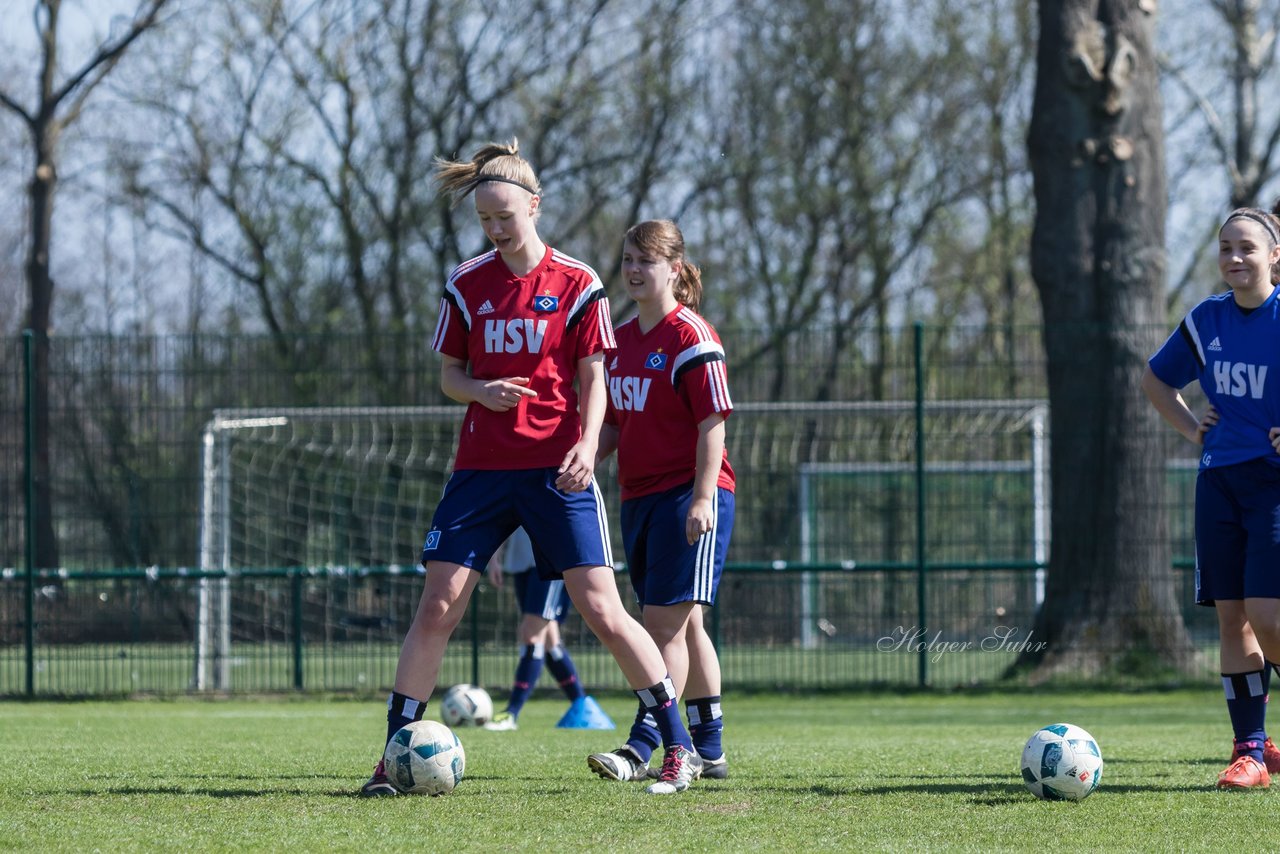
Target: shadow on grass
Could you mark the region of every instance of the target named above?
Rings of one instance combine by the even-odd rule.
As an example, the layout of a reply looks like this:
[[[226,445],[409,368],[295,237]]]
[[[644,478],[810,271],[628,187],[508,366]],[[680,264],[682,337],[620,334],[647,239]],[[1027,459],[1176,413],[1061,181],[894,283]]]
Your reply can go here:
[[[1211,766],[1220,769],[1225,768],[1230,760],[1228,752],[1224,751],[1223,755],[1194,758],[1187,757],[1144,759],[1132,759],[1114,758],[1110,756],[1105,757],[1106,768],[1128,767],[1136,769],[1143,769],[1141,773],[1150,773],[1149,769],[1153,767],[1163,767],[1174,769],[1184,766]]]
[[[824,797],[851,797],[901,794],[920,794],[965,797],[972,805],[995,806],[1027,801],[1031,795],[1016,777],[1000,779],[980,774],[922,774],[912,779],[867,785],[838,774],[825,774],[820,782],[811,775],[776,775],[764,788],[773,795],[783,792]],[[183,777],[192,785],[145,786],[114,784],[105,779],[102,786],[69,790],[60,788],[59,793],[84,797],[159,796],[230,798],[296,797],[357,798],[359,781],[353,781],[349,788],[323,790],[273,784],[322,779],[316,775],[284,774],[274,776],[194,774]],[[1140,766],[1169,765],[1169,780],[1132,784],[1120,783],[1114,775],[1104,780],[1101,791],[1109,793],[1141,793],[1213,791],[1213,780],[1202,773],[1178,774],[1179,766],[1220,766],[1223,761],[1217,757],[1191,760],[1112,760],[1111,766],[1132,766],[1138,776],[1150,779],[1151,771],[1136,772]],[[753,782],[703,781],[692,789],[696,794],[721,792],[748,793],[759,787]],[[517,780],[548,782],[545,776],[468,775],[471,783],[510,783]],[[543,795],[570,794],[581,789],[577,785],[545,789]],[[216,784],[255,780],[266,784],[259,789]],[[600,791],[641,791],[643,787],[604,784]]]
[[[169,795],[181,797],[202,796],[214,798],[257,798],[277,796],[310,797],[359,798],[359,784],[364,781],[353,779],[349,788],[328,791],[293,787],[278,787],[269,785],[273,782],[301,781],[322,779],[316,775],[240,775],[190,774],[181,779],[192,780],[192,785],[137,786],[127,785],[113,785],[107,780],[102,786],[58,790],[59,794],[88,797],[141,796],[160,796]],[[269,784],[261,788],[239,788],[209,785],[218,781],[262,781]],[[468,775],[467,780],[474,783],[500,781],[510,781],[512,777],[488,775]],[[546,789],[545,794],[567,794],[571,789],[567,787],[562,790]],[[327,774],[323,779],[331,779]],[[207,785],[199,785],[202,780]],[[526,779],[544,779],[530,777]]]
[[[65,791],[65,794],[86,797],[123,796],[152,796],[171,795],[180,797],[203,796],[218,798],[255,798],[282,795],[305,797],[318,795],[327,796],[339,794],[334,792],[327,793],[300,789],[247,789],[164,786],[157,787],[135,786],[115,786],[99,788],[84,788]],[[353,792],[341,792],[342,796],[351,796]]]
[[[932,782],[922,776],[920,780],[863,787],[853,786],[847,789],[837,790],[825,786],[813,787],[813,791],[818,792],[822,789],[830,789],[839,794],[902,794],[915,793],[945,795],[972,795],[974,803],[992,805],[1027,800],[1030,794],[1021,782],[1010,782],[978,777],[970,783],[951,775],[939,778],[939,782]],[[1138,784],[1117,783],[1114,779],[1104,778],[1098,791],[1110,793],[1141,793],[1209,791],[1213,789],[1213,780],[1194,775],[1179,775],[1176,779]]]

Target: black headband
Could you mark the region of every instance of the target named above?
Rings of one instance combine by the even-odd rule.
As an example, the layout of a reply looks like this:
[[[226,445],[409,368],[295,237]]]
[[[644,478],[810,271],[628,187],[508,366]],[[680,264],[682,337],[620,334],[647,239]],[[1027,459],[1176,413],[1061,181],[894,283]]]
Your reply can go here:
[[[1278,233],[1276,227],[1265,217],[1251,211],[1239,211],[1229,216],[1224,225],[1235,219],[1242,218],[1248,218],[1262,225],[1267,231],[1274,244],[1280,245],[1280,233]]]
[[[522,182],[517,180],[495,175],[478,175],[471,183],[471,189],[473,190],[481,183],[492,181],[501,182],[511,184],[527,191],[532,195],[538,195],[538,192],[533,188]]]

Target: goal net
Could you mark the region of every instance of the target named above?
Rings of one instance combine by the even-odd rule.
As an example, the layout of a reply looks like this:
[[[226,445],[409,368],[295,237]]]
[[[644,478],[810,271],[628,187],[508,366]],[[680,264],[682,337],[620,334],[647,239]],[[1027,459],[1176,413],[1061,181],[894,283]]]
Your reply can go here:
[[[738,501],[730,563],[737,569],[799,569],[803,572],[786,607],[770,584],[734,584],[732,609],[721,616],[726,640],[740,627],[747,637],[812,648],[826,625],[849,626],[871,598],[823,572],[843,567],[876,572],[884,590],[905,590],[895,570],[915,566],[922,525],[929,562],[962,568],[986,561],[1044,561],[1047,555],[1047,458],[1044,403],[1035,401],[935,401],[918,408],[911,400],[885,402],[740,404],[727,432],[729,457],[738,477]],[[283,630],[266,628],[278,607],[267,590],[234,603],[227,577],[302,567],[330,577],[366,573],[416,573],[420,545],[452,467],[462,409],[458,406],[219,410],[208,424],[203,439],[200,568],[215,575],[200,582],[195,688],[226,688],[232,640],[275,640]],[[375,620],[375,597],[330,604],[344,592],[326,589],[315,619],[326,641],[343,637],[354,612]],[[915,598],[891,591],[861,624],[865,632],[892,610],[909,607]],[[611,510],[617,508],[617,486],[610,461],[598,478]],[[618,514],[610,512],[617,547]],[[400,619],[388,612],[384,625]]]
[[[417,556],[431,513],[443,490],[452,463],[461,411],[457,406],[382,408],[314,408],[216,411],[203,436],[199,568],[231,575],[304,566],[339,574],[379,567],[393,573],[417,571]],[[201,580],[199,590],[196,663],[193,684],[197,690],[228,687],[234,605],[227,577]]]

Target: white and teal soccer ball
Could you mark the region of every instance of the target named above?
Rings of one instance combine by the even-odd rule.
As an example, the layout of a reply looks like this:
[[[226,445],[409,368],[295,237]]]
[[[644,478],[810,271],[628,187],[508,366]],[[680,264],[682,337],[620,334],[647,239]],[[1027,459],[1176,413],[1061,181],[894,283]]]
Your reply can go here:
[[[449,727],[468,727],[481,726],[493,718],[493,704],[490,696],[483,688],[468,684],[458,684],[445,691],[440,703],[441,718]]]
[[[1094,792],[1102,778],[1103,760],[1097,741],[1084,729],[1068,723],[1057,723],[1045,727],[1035,732],[1027,741],[1021,755],[1020,770],[1026,786],[1038,799],[1080,801]]]
[[[384,754],[384,771],[397,789],[406,793],[440,795],[450,793],[463,778],[465,769],[465,751],[460,741],[450,728],[436,721],[420,720],[411,723],[397,731],[386,747]]]

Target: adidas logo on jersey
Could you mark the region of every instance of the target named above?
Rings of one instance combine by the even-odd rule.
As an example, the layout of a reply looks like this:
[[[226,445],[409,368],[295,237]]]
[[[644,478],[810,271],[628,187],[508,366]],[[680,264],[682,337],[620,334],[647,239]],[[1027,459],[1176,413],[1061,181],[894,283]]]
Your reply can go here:
[[[495,309],[489,300],[485,300],[484,302],[477,311],[477,315],[484,315],[494,313]]]
[[[1211,351],[1216,351],[1220,352],[1222,348],[1219,337],[1215,337],[1208,345],[1207,349]]]

